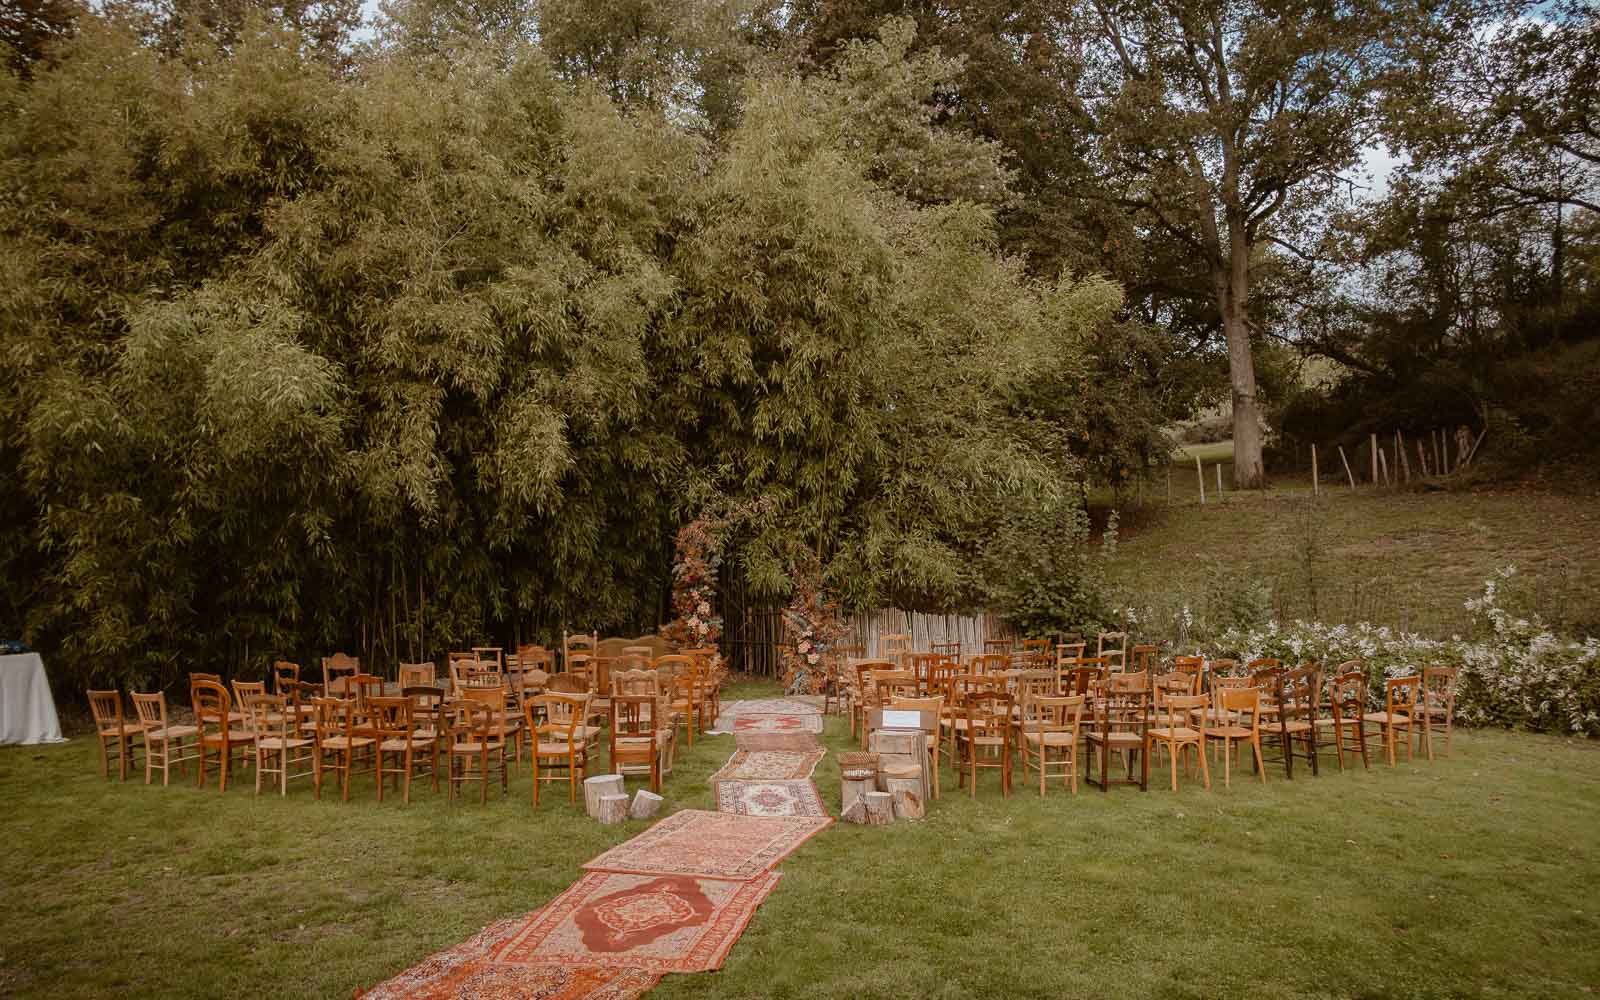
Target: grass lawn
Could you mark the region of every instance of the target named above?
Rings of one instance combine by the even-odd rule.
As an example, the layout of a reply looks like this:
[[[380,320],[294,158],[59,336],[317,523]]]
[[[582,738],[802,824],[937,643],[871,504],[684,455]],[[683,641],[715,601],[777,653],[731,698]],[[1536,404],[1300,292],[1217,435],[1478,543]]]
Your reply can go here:
[[[1600,496],[1529,488],[1483,488],[1460,492],[1351,489],[1324,481],[1322,497],[1312,499],[1308,481],[1280,477],[1269,490],[1248,494],[1225,490],[1220,499],[1214,494],[1213,458],[1206,465],[1207,504],[1198,504],[1192,459],[1180,459],[1173,467],[1174,504],[1166,505],[1164,483],[1144,487],[1145,506],[1137,508],[1106,493],[1094,497],[1098,505],[1124,505],[1119,552],[1109,572],[1125,602],[1151,608],[1164,623],[1184,600],[1197,615],[1226,601],[1248,583],[1258,581],[1271,590],[1271,609],[1278,617],[1373,622],[1444,637],[1470,627],[1463,601],[1482,592],[1483,582],[1509,563],[1519,568],[1512,595],[1562,629],[1580,634],[1600,634],[1600,577],[1586,570],[1600,563]],[[1225,444],[1194,446],[1203,449],[1230,448]],[[1224,463],[1225,487],[1232,463]]]
[[[1574,996],[1600,987],[1600,746],[1588,742],[1499,732],[1458,732],[1452,758],[1341,775],[1328,763],[1321,777],[1203,789],[1061,793],[1020,789],[1004,801],[991,772],[975,801],[956,791],[953,773],[925,823],[872,828],[834,825],[781,864],[784,876],[717,974],[666,977],[652,997],[1195,997]],[[537,908],[577,878],[579,864],[646,825],[601,828],[559,799],[531,810],[525,767],[507,799],[453,806],[423,790],[410,807],[375,802],[368,784],[348,803],[313,800],[307,787],[257,799],[245,781],[225,793],[100,780],[90,742],[82,737],[63,747],[0,749],[3,912],[0,927],[0,993],[19,997],[160,996],[347,997],[500,918]],[[700,739],[665,785],[669,807],[715,808],[707,777],[734,749],[731,736]],[[837,809],[837,763],[831,753],[815,774],[825,800]],[[825,742],[835,751],[850,746],[845,722],[829,718]],[[733,696],[768,695],[772,686],[746,685]]]

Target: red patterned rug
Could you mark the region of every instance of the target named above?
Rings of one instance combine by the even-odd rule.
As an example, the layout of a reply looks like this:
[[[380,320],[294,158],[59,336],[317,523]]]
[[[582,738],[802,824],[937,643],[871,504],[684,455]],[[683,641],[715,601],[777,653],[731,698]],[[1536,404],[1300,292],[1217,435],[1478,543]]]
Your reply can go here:
[[[809,778],[826,751],[818,748],[806,750],[738,750],[722,768],[711,776],[711,780],[773,780]]]
[[[762,781],[724,780],[717,783],[718,811],[725,813],[762,817],[806,816],[825,817],[829,814],[812,782],[808,780],[780,780]]]
[[[464,942],[436,954],[359,996],[364,1000],[462,1000],[467,997],[494,1000],[635,1000],[659,982],[660,974],[637,968],[614,967],[507,964],[496,960],[493,955],[524,928],[538,913],[495,923]]]
[[[600,964],[644,970],[651,974],[699,972],[717,969],[761,902],[772,890],[780,876],[770,872],[748,882],[677,875],[646,875],[591,871],[546,907],[534,914],[494,955],[500,965],[552,965],[581,968]]]
[[[817,737],[810,733],[782,733],[738,732],[735,737],[737,749],[754,751],[765,750],[802,751],[818,749]]]
[[[767,818],[697,810],[680,810],[626,842],[608,850],[582,867],[587,870],[662,875],[672,874],[714,879],[748,880],[758,878],[812,836],[832,822],[831,817],[799,817]]]
[[[773,714],[771,715],[740,715],[734,721],[734,733],[819,733],[823,731],[821,714]]]

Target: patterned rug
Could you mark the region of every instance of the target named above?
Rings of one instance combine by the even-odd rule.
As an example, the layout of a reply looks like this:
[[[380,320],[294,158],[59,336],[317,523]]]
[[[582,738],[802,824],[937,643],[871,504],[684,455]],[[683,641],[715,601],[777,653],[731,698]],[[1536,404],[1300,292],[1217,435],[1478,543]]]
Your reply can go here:
[[[626,842],[607,851],[583,866],[586,870],[661,875],[670,874],[715,879],[750,880],[764,876],[771,867],[833,821],[830,817],[800,817],[767,818],[697,810],[680,810]]]
[[[758,781],[726,780],[717,782],[718,811],[725,813],[763,817],[807,816],[824,817],[830,815],[811,780],[788,780]]]
[[[635,1000],[659,982],[659,974],[635,968],[617,967],[538,965],[507,965],[496,960],[493,955],[528,924],[533,915],[496,922],[462,943],[438,953],[359,996],[364,1000],[460,1000],[467,997],[497,1000]]]
[[[717,970],[761,901],[772,891],[780,876],[769,871],[748,882],[678,875],[590,872],[546,907],[532,915],[494,956],[500,965],[554,965],[581,968],[598,964],[643,970],[652,974]]]
[[[779,750],[765,751],[737,750],[725,765],[711,776],[711,780],[773,780],[809,778],[826,751],[819,749],[787,751]]]
[[[819,734],[823,731],[822,715],[813,713],[805,714],[761,715],[741,715],[735,718],[733,731],[737,734],[742,733],[800,733]]]
[[[818,745],[815,735],[808,733],[781,733],[741,732],[736,735],[736,745],[739,750],[760,751],[807,751],[817,749]]]

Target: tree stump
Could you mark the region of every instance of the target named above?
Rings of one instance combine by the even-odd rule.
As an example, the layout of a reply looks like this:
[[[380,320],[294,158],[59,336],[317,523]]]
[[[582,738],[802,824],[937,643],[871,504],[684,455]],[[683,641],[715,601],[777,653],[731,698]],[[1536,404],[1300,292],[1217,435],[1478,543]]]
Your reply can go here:
[[[639,790],[635,795],[629,811],[630,818],[639,819],[648,818],[655,815],[661,807],[663,800],[661,795],[645,790]]]
[[[866,803],[864,794],[855,800],[850,806],[843,811],[840,818],[842,822],[861,824],[867,823]]]
[[[923,780],[922,769],[914,764],[888,769],[884,772],[885,792],[891,796],[894,818],[899,819],[922,819],[925,815],[927,793]]]
[[[606,794],[599,797],[596,817],[601,825],[610,825],[622,822],[628,817],[629,809],[629,797],[625,794]]]
[[[888,825],[893,819],[892,796],[886,792],[871,791],[866,793],[863,797],[866,813],[866,821],[868,825]]]
[[[616,774],[608,774],[595,776],[585,779],[583,787],[586,812],[591,818],[598,818],[601,798],[607,795],[625,795],[623,776]]]
[[[844,778],[841,782],[841,807],[842,811],[848,811],[853,804],[865,796],[867,792],[874,790],[875,779],[858,779]]]

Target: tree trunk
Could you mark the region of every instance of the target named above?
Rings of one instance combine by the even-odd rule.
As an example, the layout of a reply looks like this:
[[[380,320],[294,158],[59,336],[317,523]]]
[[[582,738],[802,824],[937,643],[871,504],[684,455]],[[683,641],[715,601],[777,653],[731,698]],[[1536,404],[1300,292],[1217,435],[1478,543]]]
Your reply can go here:
[[[1242,225],[1230,250],[1233,263],[1219,290],[1219,303],[1228,350],[1233,411],[1234,483],[1236,489],[1261,489],[1265,484],[1260,416],[1249,331],[1245,313],[1245,303],[1248,298],[1247,248],[1243,247]]]

